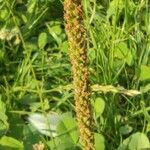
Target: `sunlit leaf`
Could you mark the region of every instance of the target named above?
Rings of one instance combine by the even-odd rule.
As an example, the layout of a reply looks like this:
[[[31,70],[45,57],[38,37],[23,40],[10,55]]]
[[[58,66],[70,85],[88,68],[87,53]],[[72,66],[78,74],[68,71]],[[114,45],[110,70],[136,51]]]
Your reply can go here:
[[[28,4],[28,6],[27,10],[30,14],[33,13],[34,10],[37,3],[37,0],[30,0]]]
[[[100,97],[99,97],[95,99],[94,106],[94,110],[96,114],[96,116],[100,116],[103,112],[105,107],[105,103],[103,99]]]
[[[24,150],[24,148],[23,143],[22,143],[16,139],[12,138],[13,137],[3,136],[0,140],[0,149],[5,150]]]
[[[150,83],[144,86],[140,87],[140,91],[143,93],[145,93],[149,91],[150,91]]]
[[[42,134],[49,136],[54,137],[57,135],[56,130],[59,123],[61,119],[61,116],[57,115],[59,114],[54,113],[42,114],[38,113],[34,113],[30,115],[29,115],[28,119],[29,121],[35,128],[36,129]]]
[[[105,150],[105,140],[103,136],[100,134],[96,133],[94,134],[95,140],[95,144],[96,150]]]
[[[112,2],[111,0],[109,7],[107,11],[107,16],[108,18],[113,15],[116,15],[116,13],[120,13],[122,11],[123,7],[124,7],[123,2],[122,0],[113,0]]]
[[[39,35],[38,40],[38,45],[40,49],[43,49],[47,43],[47,34],[44,32],[43,32]]]
[[[150,66],[142,65],[141,66],[140,79],[142,81],[150,79]]]
[[[118,148],[118,150],[142,150],[150,148],[150,144],[149,140],[145,134],[139,132],[132,134],[132,135],[123,141]]]

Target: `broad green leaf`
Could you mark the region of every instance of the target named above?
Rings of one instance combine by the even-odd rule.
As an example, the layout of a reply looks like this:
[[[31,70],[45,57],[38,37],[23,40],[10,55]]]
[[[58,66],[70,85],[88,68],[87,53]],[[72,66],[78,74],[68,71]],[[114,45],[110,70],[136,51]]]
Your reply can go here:
[[[62,30],[60,24],[58,24],[53,26],[52,27],[51,29],[58,35],[61,34]]]
[[[47,43],[47,34],[44,32],[43,32],[39,35],[38,40],[38,45],[40,49],[43,49]]]
[[[39,135],[39,133],[32,125],[28,124],[26,125],[24,125],[23,132],[22,130],[24,137],[27,137],[25,138],[24,138],[23,143],[24,141],[24,150],[32,150],[32,148],[33,144],[38,143],[41,139]]]
[[[123,59],[125,55],[126,56],[129,50],[126,43],[122,42],[118,44],[117,47],[118,53],[116,53],[116,55],[117,57],[122,59],[122,57]]]
[[[56,129],[57,131],[57,127],[59,123],[61,120],[61,118],[62,116],[58,114],[49,113],[45,114],[39,113],[32,113],[34,114],[30,114],[28,118],[29,121],[31,125],[33,125],[35,128],[36,129],[42,134],[52,137],[53,137],[57,136]]]
[[[37,5],[37,0],[30,0],[28,4],[27,10],[31,15],[35,9],[36,3]]]
[[[113,0],[112,2],[111,0],[109,7],[107,11],[107,16],[108,18],[112,16],[112,15],[116,15],[116,14],[121,12],[124,6],[123,1],[121,0]]]
[[[34,41],[30,41],[32,42],[26,42],[26,47],[28,50],[29,51],[37,51],[38,47]]]
[[[149,148],[150,148],[150,146],[149,139],[147,138],[145,134],[137,132],[138,133],[133,134],[131,140],[129,144],[129,149],[132,150],[138,150],[146,148],[144,149]]]
[[[38,98],[36,94],[26,94],[20,99],[20,103],[23,105],[29,105],[35,102],[37,102]]]
[[[130,67],[132,65],[133,61],[133,57],[131,51],[129,50],[127,54],[126,61],[126,62]]]
[[[9,13],[7,9],[4,9],[0,10],[0,19],[4,19],[4,20],[8,17]]]
[[[149,91],[150,91],[150,83],[144,86],[140,87],[140,91],[143,93],[145,93]]]
[[[69,42],[65,41],[61,44],[60,50],[61,48],[61,52],[62,51],[66,53],[68,52],[68,43]]]
[[[23,14],[22,13],[21,17],[24,23],[28,23],[26,22],[28,21],[26,16]]]
[[[15,139],[11,137],[5,136],[3,136],[0,140],[0,150],[2,148],[4,150],[10,150],[8,149],[13,150],[24,150],[24,148],[23,143],[22,143]]]
[[[105,150],[105,140],[103,136],[100,134],[96,133],[94,134],[95,140],[95,144],[96,150]]]
[[[59,134],[61,139],[62,137],[62,141],[67,141],[76,144],[78,140],[79,136],[76,128],[76,123],[75,119],[70,116],[66,115],[62,118],[62,120],[59,124],[57,128],[57,129],[58,136]]]
[[[146,149],[150,148],[150,144],[149,140],[145,134],[138,132],[134,134],[133,134],[122,142],[118,148],[117,150],[139,150]]]
[[[128,48],[126,43],[124,42],[119,43],[116,47],[116,48],[114,52],[114,57],[120,59],[120,60],[125,62],[129,65],[132,65],[133,57],[129,48]]]
[[[62,31],[60,23],[56,21],[55,23],[55,21],[51,21],[51,23],[50,21],[48,25],[47,23],[48,30],[50,34],[60,47],[61,47],[62,42],[63,38],[61,33]]]
[[[53,150],[78,150],[77,146],[74,144],[69,142],[69,141],[65,143],[58,138],[60,137],[56,138],[52,140],[47,142],[48,147]]]
[[[59,21],[50,21],[48,24],[48,28],[49,30],[54,32],[55,34],[60,35],[62,31],[61,24]],[[50,27],[50,28],[49,29],[49,27]],[[50,33],[51,33],[51,32],[50,31]]]
[[[142,81],[150,79],[150,66],[142,65],[141,66],[140,70],[141,68],[140,73],[140,80]]]
[[[120,134],[125,135],[130,133],[133,129],[131,126],[127,125],[123,126],[121,126],[119,130]]]
[[[23,141],[24,145],[24,150],[30,150],[31,149],[32,150],[33,148],[33,144],[37,143],[41,140],[41,136],[37,130],[31,125],[30,124],[26,124],[25,126],[24,124],[23,132],[22,130],[24,137],[25,137]]]
[[[24,120],[19,116],[21,115],[17,114],[11,112],[11,114],[9,116],[9,132],[8,132],[10,137],[16,138],[17,139],[21,139],[23,134],[21,133],[23,132]]]
[[[94,107],[94,111],[95,111],[97,117],[99,117],[103,112],[105,107],[105,103],[103,99],[99,97],[95,99]]]

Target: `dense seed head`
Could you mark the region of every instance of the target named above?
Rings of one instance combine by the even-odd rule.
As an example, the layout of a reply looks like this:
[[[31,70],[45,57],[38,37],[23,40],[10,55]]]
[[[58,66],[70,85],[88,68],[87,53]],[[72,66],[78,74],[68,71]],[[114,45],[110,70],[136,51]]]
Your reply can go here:
[[[73,78],[74,91],[75,97],[74,95],[75,100],[76,110],[76,114],[78,125],[80,132],[80,139],[84,150],[94,150],[94,138],[92,130],[92,115],[91,111],[90,94],[90,87],[88,78],[89,74],[88,69],[87,48],[87,37],[86,30],[84,26],[83,17],[83,11],[82,7],[81,0],[65,0],[64,3],[64,12],[65,10],[64,17],[66,22],[65,27],[68,38],[69,48],[69,54],[72,66]]]

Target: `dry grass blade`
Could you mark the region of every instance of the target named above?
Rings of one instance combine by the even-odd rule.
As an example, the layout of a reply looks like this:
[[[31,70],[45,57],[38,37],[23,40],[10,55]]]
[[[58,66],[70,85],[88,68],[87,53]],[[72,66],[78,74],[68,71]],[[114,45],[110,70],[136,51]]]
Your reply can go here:
[[[115,87],[111,85],[107,85],[103,86],[99,85],[95,84],[97,85],[93,85],[92,87],[92,91],[95,92],[101,92],[106,93],[110,92],[115,93],[119,93],[130,96],[135,96],[141,94],[141,92],[136,90],[130,89],[132,90],[128,90],[121,86]]]

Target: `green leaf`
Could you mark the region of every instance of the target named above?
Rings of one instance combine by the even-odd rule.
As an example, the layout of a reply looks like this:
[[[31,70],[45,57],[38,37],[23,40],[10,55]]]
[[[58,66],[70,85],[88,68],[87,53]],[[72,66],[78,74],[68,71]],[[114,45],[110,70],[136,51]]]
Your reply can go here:
[[[95,144],[96,150],[105,150],[105,140],[103,136],[100,134],[96,133],[94,134],[95,140]]]
[[[36,129],[42,134],[46,135],[47,136],[53,137],[57,136],[56,129],[57,131],[57,127],[60,121],[61,121],[61,117],[63,116],[57,114],[49,113],[45,114],[39,113],[32,113],[34,114],[30,114],[28,118],[29,121],[31,125],[33,125],[35,128]]]
[[[61,46],[63,38],[61,33],[62,31],[60,23],[56,21],[57,22],[52,21],[51,22],[50,21],[48,25],[47,23],[47,26],[49,33],[57,43],[60,47]]]
[[[79,150],[76,145],[72,144],[74,143],[67,142],[65,143],[58,138],[56,138],[52,140],[47,142],[48,147],[53,150]]]
[[[58,35],[61,34],[62,30],[60,24],[56,25],[55,25],[50,28],[54,31],[52,32],[54,32]]]
[[[140,87],[140,91],[143,93],[145,93],[149,91],[150,91],[150,83],[144,86]]]
[[[142,133],[136,132],[138,133],[133,134],[131,140],[129,144],[129,149],[133,150],[135,150],[133,149],[138,150],[146,148],[150,148],[150,144],[148,139],[146,135]]]
[[[24,150],[24,148],[23,143],[22,143],[15,139],[11,137],[5,136],[3,136],[0,140],[0,149],[7,150]]]
[[[127,125],[123,126],[121,126],[119,130],[119,132],[123,135],[129,134],[133,129],[131,126]]]
[[[68,52],[68,43],[69,42],[65,41],[61,44],[60,50],[61,48],[61,52],[62,51],[66,53]]]
[[[27,11],[27,13],[28,11],[31,15],[35,9],[36,3],[37,5],[37,0],[30,0],[28,4]]]
[[[39,133],[32,125],[28,124],[26,125],[24,125],[23,132],[24,137],[25,137],[23,141],[24,143],[24,150],[32,150],[33,148],[32,149],[33,144],[38,143],[41,139],[39,135]]]
[[[20,116],[20,115],[13,113],[12,112],[9,116],[9,136],[17,139],[21,139],[23,134],[22,135],[24,122],[23,120]]]
[[[120,42],[117,46],[114,52],[114,57],[120,59],[121,61],[125,61],[128,65],[132,65],[133,59],[133,57],[130,50],[125,42]]]
[[[108,18],[112,16],[117,14],[118,13],[119,14],[122,10],[124,6],[123,1],[121,0],[114,0],[112,1],[111,1],[107,12],[107,16]]]
[[[8,120],[6,113],[5,115],[6,110],[6,106],[4,102],[1,100],[1,95],[0,97],[0,135],[4,134],[7,130],[9,126],[8,121],[7,123],[7,118]]]
[[[140,71],[141,69],[140,74],[140,79],[141,81],[150,79],[150,66],[142,65],[141,66]]]
[[[141,150],[143,149],[150,148],[150,144],[149,140],[145,134],[138,132],[134,134],[133,134],[122,142],[118,148],[117,150]]]
[[[101,98],[99,97],[95,99],[94,107],[94,111],[95,111],[97,117],[98,117],[103,113],[105,106],[105,101]]]
[[[43,49],[47,43],[47,33],[43,32],[39,35],[38,40],[38,45],[40,49]]]
[[[4,60],[5,51],[2,49],[0,49],[0,61]]]
[[[65,115],[62,119],[62,120],[59,124],[57,128],[57,132],[59,136],[60,134],[60,138],[62,139],[62,141],[66,142],[64,141],[68,142],[66,141],[76,144],[78,140],[79,136],[79,135],[76,129],[76,123],[75,119],[68,115]]]
[[[7,16],[8,18],[9,13],[7,9],[3,9],[1,10],[0,11],[0,19],[2,20],[6,20]]]
[[[26,47],[28,50],[29,51],[37,51],[38,47],[34,41],[30,41],[32,42],[26,42]]]
[[[92,48],[91,48],[88,50],[89,54],[88,53],[89,57],[91,60],[92,62],[96,57],[96,51]]]
[[[1,94],[0,97],[0,112],[5,114],[6,110],[6,106],[4,102],[1,100],[2,98]]]

